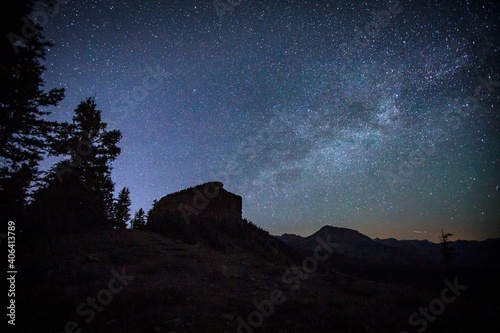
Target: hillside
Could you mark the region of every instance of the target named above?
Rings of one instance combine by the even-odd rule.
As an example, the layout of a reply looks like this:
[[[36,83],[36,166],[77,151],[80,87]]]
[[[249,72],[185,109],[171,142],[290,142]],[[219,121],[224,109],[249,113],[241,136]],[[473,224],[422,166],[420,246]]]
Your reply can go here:
[[[333,255],[325,262],[326,269],[335,269],[342,266],[342,271],[360,278],[392,283],[403,283],[418,288],[429,288],[434,281],[444,274],[442,248],[441,244],[418,240],[372,239],[355,230],[330,226],[324,226],[312,235],[305,237],[292,234],[286,234],[277,237],[290,247],[311,252],[317,245],[317,237],[328,238],[333,242],[338,243]],[[453,260],[453,273],[469,274],[473,272],[484,272],[488,274],[500,267],[500,239],[491,239],[482,242],[472,241],[460,241],[450,242],[450,246],[455,250],[456,255]]]
[[[426,284],[430,280],[422,277],[435,276],[441,276],[441,265],[407,249],[377,242],[355,230],[330,226],[324,226],[317,232],[307,237],[287,234],[279,237],[283,242],[292,247],[312,252],[317,245],[317,238],[328,239],[339,245],[334,249],[334,253],[325,263],[326,269],[335,269],[342,266],[342,271],[360,278],[392,283],[392,282],[403,283],[418,287]]]
[[[45,238],[23,238],[19,252],[23,268],[18,277],[18,327],[21,332],[62,332],[80,329],[84,332],[397,332],[408,327],[408,316],[437,296],[443,287],[441,279],[434,280],[434,287],[425,289],[406,286],[401,283],[386,283],[360,278],[348,273],[343,266],[331,267],[326,263],[305,275],[304,271],[295,274],[291,267],[302,265],[300,258],[292,258],[290,264],[269,261],[243,247],[233,246],[227,254],[201,243],[192,245],[149,232],[124,230],[70,235],[52,235]],[[429,332],[465,332],[481,323],[488,328],[487,319],[499,308],[481,306],[493,301],[495,294],[491,290],[486,293],[473,284],[433,325]],[[268,314],[255,326],[244,328],[238,320],[240,316],[248,322],[248,316],[257,309],[255,304]],[[268,299],[281,300],[281,304],[273,304],[273,313],[263,305]],[[353,265],[357,259],[341,255]],[[275,298],[277,291],[282,293],[281,298]],[[125,283],[118,283],[120,274]]]

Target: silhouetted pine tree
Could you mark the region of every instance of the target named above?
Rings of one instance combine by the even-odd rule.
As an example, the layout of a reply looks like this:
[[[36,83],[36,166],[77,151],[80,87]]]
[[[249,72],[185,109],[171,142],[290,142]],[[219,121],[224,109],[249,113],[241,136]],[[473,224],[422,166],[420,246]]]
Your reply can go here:
[[[443,249],[443,256],[445,271],[445,276],[447,276],[448,277],[451,273],[451,268],[453,259],[456,255],[455,251],[454,250],[450,245],[449,237],[453,236],[454,235],[450,233],[444,234],[443,230],[441,230],[442,234],[441,233],[440,239]]]
[[[90,98],[79,104],[75,111],[73,122],[70,126],[70,135],[64,148],[71,157],[56,164],[46,179],[45,184],[34,194],[34,202],[30,208],[31,218],[38,228],[67,231],[89,229],[94,227],[113,228],[115,218],[113,200],[114,184],[111,179],[111,164],[121,152],[117,144],[122,136],[119,130],[107,130],[107,124],[101,121],[101,110],[97,110],[94,99]]]
[[[60,137],[64,135],[66,129],[65,124],[45,120],[44,117],[50,113],[42,108],[57,105],[64,97],[64,89],[53,89],[48,92],[44,91],[44,83],[42,75],[46,68],[41,64],[45,58],[47,49],[53,45],[45,40],[41,34],[42,28],[34,24],[27,18],[32,10],[34,1],[24,0],[5,0],[0,2],[0,11],[3,15],[0,21],[0,157],[0,214],[10,219],[22,219],[23,212],[31,183],[39,174],[38,165],[44,154],[57,154],[55,147]]]
[[[156,221],[153,221],[155,217],[155,213],[157,212],[158,208],[158,200],[154,199],[152,206],[148,212],[147,215],[146,226],[151,226]]]
[[[130,190],[125,186],[119,193],[118,197],[115,203],[115,213],[114,228],[119,229],[124,229],[127,227],[127,223],[130,219],[130,207],[131,203],[130,194]]]
[[[144,230],[146,225],[146,216],[144,211],[141,207],[135,214],[131,224],[133,229],[135,229]]]

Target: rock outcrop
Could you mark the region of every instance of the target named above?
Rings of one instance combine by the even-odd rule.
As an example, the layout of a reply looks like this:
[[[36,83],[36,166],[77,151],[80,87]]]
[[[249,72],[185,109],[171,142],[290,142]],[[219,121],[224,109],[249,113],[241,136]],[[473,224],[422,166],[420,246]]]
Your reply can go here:
[[[242,197],[225,190],[222,182],[209,182],[200,185],[169,194],[159,200],[153,209],[149,218],[147,229],[151,231],[165,234],[171,236],[177,236],[183,240],[190,228],[204,224],[212,224],[235,223],[241,223],[242,217]]]

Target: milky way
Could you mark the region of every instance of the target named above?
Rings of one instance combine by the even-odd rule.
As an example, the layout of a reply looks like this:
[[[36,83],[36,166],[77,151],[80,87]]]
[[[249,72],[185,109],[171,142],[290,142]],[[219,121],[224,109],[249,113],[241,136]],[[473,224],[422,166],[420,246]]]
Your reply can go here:
[[[441,227],[463,239],[500,238],[499,115],[500,78],[499,53],[499,6],[487,1],[401,1],[337,2],[329,1],[232,1],[231,11],[217,11],[212,1],[128,1],[69,1],[46,23],[44,34],[55,43],[47,58],[46,87],[66,87],[68,97],[52,112],[55,119],[68,120],[79,101],[93,95],[110,127],[123,131],[122,153],[114,165],[113,177],[118,190],[125,186],[130,187],[134,210],[149,208],[153,200],[175,191],[211,180],[222,180],[229,191],[243,195],[244,216],[275,235],[285,232],[309,234],[326,224],[349,227],[375,237],[426,238],[437,242]]]

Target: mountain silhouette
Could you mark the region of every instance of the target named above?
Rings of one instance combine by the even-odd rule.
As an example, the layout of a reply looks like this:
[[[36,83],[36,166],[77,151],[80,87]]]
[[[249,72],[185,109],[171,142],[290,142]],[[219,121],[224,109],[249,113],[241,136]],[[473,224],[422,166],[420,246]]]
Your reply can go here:
[[[80,232],[72,234],[24,236],[16,249],[24,270],[16,282],[16,303],[19,314],[29,314],[29,318],[19,315],[18,326],[21,332],[43,331],[56,332],[81,329],[86,332],[353,332],[396,332],[409,329],[408,318],[421,307],[441,296],[444,281],[440,245],[425,241],[408,241],[372,239],[355,230],[326,225],[308,237],[291,234],[273,236],[252,222],[241,217],[241,197],[224,190],[221,182],[210,182],[166,196],[152,209],[147,230],[105,230],[98,233]],[[452,241],[458,254],[454,269],[455,279],[467,288],[432,325],[431,332],[454,332],[487,331],[500,308],[496,301],[500,295],[495,285],[499,271],[498,258],[498,239],[481,242]],[[189,205],[199,213],[189,215],[189,224],[185,220],[179,205]],[[213,192],[203,190],[206,184],[218,189],[219,201]],[[481,258],[471,266],[462,257]],[[316,260],[319,248],[323,259]]]

